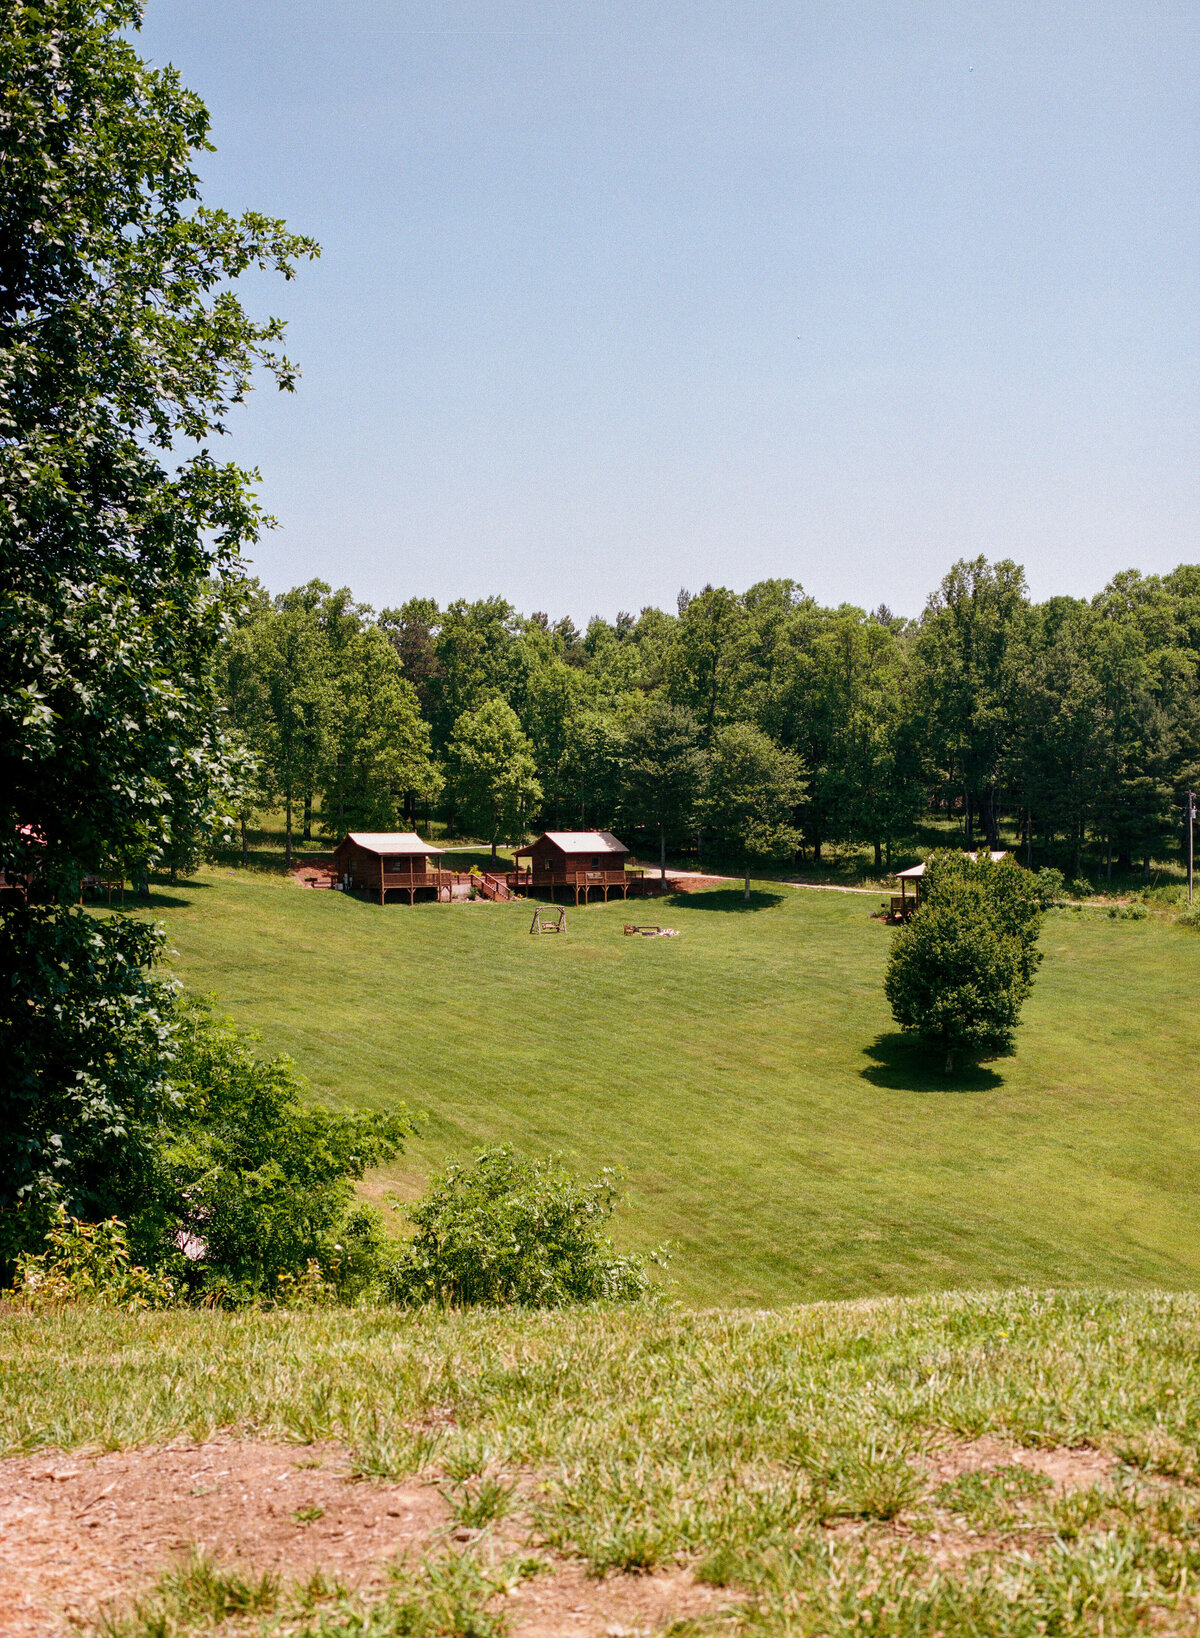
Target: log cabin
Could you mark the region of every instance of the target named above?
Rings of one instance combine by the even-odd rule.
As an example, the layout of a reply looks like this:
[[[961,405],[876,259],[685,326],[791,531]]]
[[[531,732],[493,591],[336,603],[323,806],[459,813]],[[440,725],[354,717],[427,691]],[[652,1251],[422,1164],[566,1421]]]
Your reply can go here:
[[[509,885],[516,891],[546,892],[553,899],[558,887],[574,892],[576,904],[585,903],[593,890],[600,891],[606,901],[610,891],[619,890],[625,898],[630,887],[639,881],[625,870],[630,851],[612,833],[600,831],[559,832],[544,832],[534,842],[513,850],[517,868],[508,875]],[[529,866],[524,872],[519,864],[522,857],[529,857]]]
[[[444,851],[411,833],[349,833],[333,852],[343,887],[349,890],[378,891],[381,905],[385,903],[387,891],[407,892],[411,906],[418,891],[432,890],[434,899],[440,899],[443,889],[450,900],[456,873],[438,868],[436,861]]]

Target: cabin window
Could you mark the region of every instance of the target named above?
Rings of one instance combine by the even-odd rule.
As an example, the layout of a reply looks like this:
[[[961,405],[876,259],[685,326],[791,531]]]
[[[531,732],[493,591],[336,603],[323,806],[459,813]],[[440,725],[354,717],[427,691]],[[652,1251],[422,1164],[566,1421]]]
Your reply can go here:
[[[599,866],[599,861],[598,857],[593,857],[591,861],[591,868],[596,870]]]

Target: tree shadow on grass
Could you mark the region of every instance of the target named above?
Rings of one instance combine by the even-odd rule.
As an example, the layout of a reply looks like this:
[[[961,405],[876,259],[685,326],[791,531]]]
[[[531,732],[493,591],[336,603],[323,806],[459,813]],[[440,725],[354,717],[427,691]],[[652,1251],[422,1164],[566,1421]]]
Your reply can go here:
[[[962,1063],[951,1074],[944,1073],[944,1057],[899,1032],[881,1034],[863,1053],[874,1062],[860,1071],[861,1076],[877,1086],[892,1090],[965,1094],[992,1090],[1004,1085],[1003,1077],[993,1069],[974,1063]]]
[[[722,889],[709,889],[701,891],[677,891],[669,895],[671,908],[715,910],[730,912],[750,912],[772,908],[783,901],[784,894],[752,889],[749,901],[745,900],[743,887],[739,886]]]

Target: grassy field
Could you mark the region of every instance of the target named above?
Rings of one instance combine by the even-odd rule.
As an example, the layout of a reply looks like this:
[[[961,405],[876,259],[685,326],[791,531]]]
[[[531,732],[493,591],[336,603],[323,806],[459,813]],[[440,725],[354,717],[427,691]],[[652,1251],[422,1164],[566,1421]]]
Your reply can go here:
[[[638,909],[680,929],[676,940],[624,939],[622,903],[569,911],[567,938],[529,938],[530,908],[519,905],[386,906],[300,889],[272,874],[211,868],[193,882],[155,891],[180,977],[294,1057],[319,1097],[381,1108],[401,1099],[430,1118],[395,1175],[401,1193],[411,1194],[430,1167],[498,1139],[571,1154],[581,1168],[625,1168],[631,1195],[616,1228],[621,1243],[645,1248],[669,1238],[678,1295],[691,1302],[758,1306],[818,1298],[1083,1282],[1190,1289],[1200,1285],[1200,1078],[1195,1069],[1200,939],[1159,918],[1117,922],[1096,911],[1051,913],[1043,936],[1045,959],[1015,1056],[949,1080],[897,1038],[880,987],[889,931],[869,918],[870,897],[762,885],[749,909],[732,887]]]
[[[220,1430],[299,1444],[334,1439],[349,1447],[350,1469],[376,1485],[419,1474],[445,1497],[446,1523],[372,1609],[316,1579],[303,1594],[261,1582],[257,1592],[217,1566],[172,1573],[159,1596],[107,1630],[138,1638],[206,1632],[283,1631],[319,1638],[493,1638],[525,1577],[553,1581],[580,1564],[607,1588],[671,1566],[720,1589],[727,1608],[671,1631],[909,1638],[1195,1632],[1200,1615],[1200,1304],[1193,1295],[1024,1294],[813,1306],[784,1312],[694,1314],[678,1308],[545,1314],[351,1312],[125,1314],[82,1308],[29,1316],[0,1306],[0,1444],[6,1453],[201,1440]],[[565,1619],[559,1631],[633,1632]]]

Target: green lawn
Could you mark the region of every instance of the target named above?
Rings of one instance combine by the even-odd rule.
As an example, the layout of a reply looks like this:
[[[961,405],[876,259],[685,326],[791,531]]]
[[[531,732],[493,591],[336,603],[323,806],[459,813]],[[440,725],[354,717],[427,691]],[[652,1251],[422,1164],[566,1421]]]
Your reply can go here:
[[[566,938],[530,938],[528,906],[375,904],[299,889],[274,876],[218,868],[156,895],[181,979],[260,1031],[267,1048],[291,1052],[318,1096],[381,1108],[401,1099],[430,1118],[397,1172],[404,1193],[431,1167],[487,1141],[510,1140],[533,1151],[565,1150],[585,1169],[613,1163],[626,1170],[631,1196],[616,1229],[621,1243],[645,1247],[670,1239],[679,1294],[692,1303],[768,1305],[820,1298],[1033,1284],[1200,1286],[1200,1078],[1196,1066],[1200,939],[1159,918],[1117,922],[1093,911],[1051,913],[1043,938],[1045,959],[1014,1057],[949,1081],[897,1039],[880,987],[889,931],[869,918],[871,897],[764,887],[748,911],[733,888],[636,909],[617,903],[569,912]],[[624,939],[627,914],[677,926],[677,940]]]

